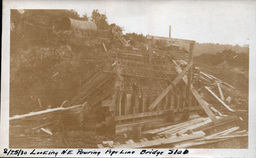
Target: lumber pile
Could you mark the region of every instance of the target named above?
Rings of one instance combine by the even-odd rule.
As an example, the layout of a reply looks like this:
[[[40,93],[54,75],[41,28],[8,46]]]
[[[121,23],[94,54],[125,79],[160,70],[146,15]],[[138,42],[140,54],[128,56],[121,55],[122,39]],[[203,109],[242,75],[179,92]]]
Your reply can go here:
[[[102,144],[98,144],[98,147],[121,148],[162,148],[167,147],[182,148],[186,148],[205,144],[209,144],[223,141],[230,140],[237,137],[241,137],[248,138],[248,132],[237,124],[237,118],[231,118],[227,116],[222,117],[218,116],[217,119],[223,123],[219,126],[214,126],[209,118],[203,118],[198,116],[190,120],[180,123],[159,128],[142,132],[141,138],[131,139],[127,138],[127,140],[120,142],[112,141],[109,145],[109,143],[102,142]],[[229,124],[230,126],[226,126]],[[211,130],[211,132],[208,131]]]

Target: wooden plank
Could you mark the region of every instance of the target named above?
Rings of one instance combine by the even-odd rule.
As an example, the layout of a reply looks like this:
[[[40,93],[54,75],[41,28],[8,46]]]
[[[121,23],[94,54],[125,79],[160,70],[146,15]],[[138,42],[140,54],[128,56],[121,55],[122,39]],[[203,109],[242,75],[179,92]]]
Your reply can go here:
[[[150,123],[156,123],[163,122],[164,120],[164,118],[150,118],[152,119],[142,120],[138,120],[135,122],[131,122],[123,124],[116,124],[116,134],[124,133],[128,131],[131,131],[133,126],[142,125],[146,125]]]
[[[222,136],[235,131],[239,129],[241,127],[237,126],[232,128],[216,133],[215,133],[204,138],[205,139],[212,139],[214,137],[218,136]]]
[[[179,123],[177,124],[171,125],[164,127],[163,127],[156,129],[145,131],[142,133],[147,134],[157,134],[161,132],[163,132],[163,133],[168,130],[171,130],[178,127],[182,127],[196,123],[201,122],[207,119],[205,118],[200,117],[198,118],[184,122]]]
[[[149,107],[149,110],[153,110],[164,97],[171,89],[173,89],[172,83],[174,85],[176,85],[178,83],[185,74],[190,67],[191,67],[193,63],[191,63],[193,62],[189,63],[185,69],[181,72],[179,74],[174,80],[162,93],[153,101]]]
[[[147,112],[141,113],[133,114],[118,116],[114,119],[117,121],[132,119],[146,117],[154,116],[163,114],[167,111],[166,110],[163,110],[159,111]]]
[[[203,100],[201,96],[194,87],[192,84],[190,90],[191,92],[194,96],[198,102],[204,110],[206,113],[210,118],[213,122],[214,124],[218,124],[218,121],[215,116],[209,108],[209,106],[206,101]],[[179,65],[173,60],[174,64],[176,65],[176,69],[178,73],[179,73],[183,72]],[[185,83],[187,84],[187,77],[185,74],[182,78]]]
[[[209,118],[203,118],[201,119],[197,119],[185,122],[181,124],[177,124],[179,125],[172,127],[174,128],[169,128],[169,129],[158,133],[159,135],[164,134],[171,134],[169,135],[178,133],[182,134],[191,129],[196,129],[194,128],[199,127],[203,124],[207,124],[210,121]]]
[[[63,108],[65,107],[60,107],[51,109],[47,109],[42,111],[34,112],[22,115],[17,115],[9,118],[10,121],[14,120],[21,119],[34,116],[45,114],[51,113],[55,112],[64,111],[76,108],[81,108],[88,103],[84,103],[86,104],[77,105],[69,107]]]
[[[224,98],[222,90],[219,82],[216,81],[220,95],[221,100],[224,101]]]
[[[141,142],[130,144],[127,146],[127,144],[122,145],[118,146],[114,146],[114,148],[122,148],[126,147],[131,148],[143,148],[147,147],[158,146],[168,144],[177,143],[175,142],[180,142],[193,139],[201,138],[205,136],[205,133],[203,131],[199,131],[189,135],[175,136],[167,138],[162,138],[154,140],[143,142]]]
[[[208,93],[209,91],[211,95],[212,94],[224,107],[228,110],[232,112],[236,112],[234,110],[229,107],[229,106],[225,104],[225,102],[220,99],[216,94],[215,95],[213,91],[211,91],[211,89],[209,87],[205,86],[205,87],[208,91]]]

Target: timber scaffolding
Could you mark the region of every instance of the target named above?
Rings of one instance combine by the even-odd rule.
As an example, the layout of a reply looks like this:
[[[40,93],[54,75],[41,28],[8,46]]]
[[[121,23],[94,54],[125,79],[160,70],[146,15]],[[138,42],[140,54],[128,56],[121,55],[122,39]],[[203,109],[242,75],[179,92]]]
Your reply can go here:
[[[95,69],[89,72],[84,77],[68,104],[77,106],[65,107],[66,102],[59,108],[42,111],[20,116],[15,116],[10,118],[11,123],[10,130],[18,126],[17,120],[47,114],[54,114],[48,122],[44,119],[44,123],[32,129],[40,129],[48,134],[53,135],[52,131],[46,128],[50,124],[54,124],[54,120],[62,120],[57,123],[64,132],[62,136],[65,143],[68,144],[66,130],[66,122],[78,122],[77,126],[84,126],[91,123],[86,120],[86,116],[90,115],[90,110],[99,105],[104,112],[99,114],[102,120],[94,122],[95,130],[102,131],[110,135],[128,135],[126,141],[122,142],[112,140],[99,143],[97,147],[132,148],[159,147],[170,147],[170,145],[177,147],[183,147],[200,146],[201,144],[214,143],[236,137],[248,138],[247,131],[247,124],[248,115],[245,111],[237,109],[232,109],[227,103],[223,94],[235,88],[234,87],[211,75],[201,72],[199,68],[194,67],[193,62],[193,48],[196,41],[153,36],[147,36],[147,49],[129,49],[126,41],[123,49],[114,48],[109,50],[103,45],[105,52],[101,57],[95,59],[91,62],[100,63]],[[155,44],[157,40],[162,41],[166,41],[172,44],[176,44],[180,42],[185,43],[189,46],[189,51],[186,53],[180,50],[163,52],[158,49]],[[207,117],[191,114],[193,113],[201,113]],[[70,115],[77,115],[76,119],[72,119]]]

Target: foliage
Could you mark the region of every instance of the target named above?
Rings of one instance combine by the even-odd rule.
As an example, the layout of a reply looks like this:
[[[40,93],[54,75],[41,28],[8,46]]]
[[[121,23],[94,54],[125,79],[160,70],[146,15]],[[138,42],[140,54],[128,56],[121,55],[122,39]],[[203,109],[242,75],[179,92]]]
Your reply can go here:
[[[100,29],[104,30],[108,28],[109,24],[108,24],[106,15],[102,14],[101,15],[97,9],[95,10],[93,10],[91,18],[94,23],[95,21],[95,23],[99,29]]]
[[[220,53],[212,54],[203,54],[200,56],[196,57],[196,60],[200,62],[205,63],[216,66],[228,67],[232,67],[232,68],[236,67],[240,67],[245,69],[248,70],[249,68],[249,53],[237,53],[234,51],[230,49],[226,49]]]
[[[43,108],[47,108],[50,104],[53,107],[58,106],[65,100],[69,100],[72,95],[72,93],[79,85],[83,77],[89,70],[94,68],[91,64],[84,61],[90,59],[100,51],[94,48],[102,48],[98,46],[101,42],[91,38],[79,36],[75,34],[59,34],[57,35],[53,33],[52,29],[47,29],[50,27],[58,23],[59,20],[67,16],[76,19],[81,19],[86,17],[80,17],[74,10],[26,10],[24,14],[20,14],[17,10],[11,10],[11,22],[14,26],[11,32],[10,55],[10,114],[13,115],[22,113],[26,113],[40,109],[38,99],[40,99]],[[23,23],[28,21],[30,24]]]
[[[222,44],[216,43],[217,44],[211,43],[196,43],[194,47],[194,55],[197,56],[203,54],[215,54],[229,49],[238,53],[248,53],[249,51],[249,47],[246,45],[242,47],[243,46],[235,45],[236,46],[226,44]]]
[[[126,37],[129,38],[130,38],[136,41],[137,42],[144,43],[148,42],[147,41],[146,37],[142,34],[132,33],[126,33]]]

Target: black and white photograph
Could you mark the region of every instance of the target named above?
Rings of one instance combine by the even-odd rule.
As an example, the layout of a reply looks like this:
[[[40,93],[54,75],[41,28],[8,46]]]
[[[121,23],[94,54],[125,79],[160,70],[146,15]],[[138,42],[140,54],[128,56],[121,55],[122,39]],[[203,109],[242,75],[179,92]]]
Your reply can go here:
[[[251,157],[255,156],[255,146],[253,142],[255,130],[255,72],[252,67],[255,57],[255,41],[252,36],[256,26],[256,1],[134,1],[130,0],[120,1],[111,0],[103,1],[26,1],[20,2],[12,0],[4,1],[2,47],[1,98],[1,155],[8,156],[20,149],[19,154],[26,153],[21,149],[29,149],[33,150],[29,155],[50,156],[59,156],[52,149],[76,149],[75,154],[90,152],[88,156],[99,156],[97,149],[108,149],[100,153],[110,156],[117,150],[124,156],[156,156],[189,155],[190,149],[196,149],[198,157],[221,155],[220,149],[226,149],[225,156],[229,155]],[[49,149],[46,154],[36,152],[36,149]],[[237,155],[229,153],[236,148]],[[136,153],[132,149],[144,149]],[[166,153],[161,153],[161,149],[168,149]],[[216,152],[210,152],[212,148]]]

